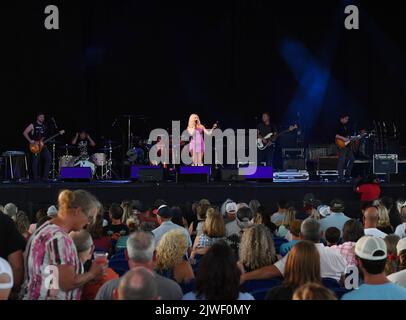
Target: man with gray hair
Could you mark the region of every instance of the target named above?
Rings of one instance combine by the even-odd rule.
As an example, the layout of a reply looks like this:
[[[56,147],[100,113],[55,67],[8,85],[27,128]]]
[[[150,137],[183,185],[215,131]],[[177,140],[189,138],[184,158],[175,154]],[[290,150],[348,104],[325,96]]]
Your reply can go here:
[[[160,298],[158,295],[158,290],[156,280],[154,273],[150,270],[144,267],[137,267],[127,272],[121,279],[118,290],[118,300],[156,300]]]
[[[18,211],[18,207],[13,203],[9,203],[5,205],[3,211],[4,213],[14,220],[16,215]]]
[[[127,249],[129,258],[128,263],[131,270],[138,267],[143,267],[151,270],[154,274],[157,286],[158,296],[164,300],[180,300],[183,295],[182,290],[178,284],[174,281],[156,274],[153,270],[155,265],[155,259],[154,255],[155,247],[154,235],[150,232],[138,231],[134,231],[129,237],[127,241]],[[102,286],[98,292],[95,300],[113,300],[120,283],[120,279],[113,279]]]
[[[321,234],[320,227],[320,223],[316,220],[312,218],[308,218],[302,222],[300,233],[300,239],[314,242],[320,254],[320,269],[322,278],[333,278],[339,281],[344,274],[347,266],[347,262],[341,254],[335,250],[320,243]],[[284,271],[287,258],[290,253],[288,253],[284,258],[278,261],[273,265],[267,266],[254,271],[242,275],[242,281],[280,277],[284,275]]]

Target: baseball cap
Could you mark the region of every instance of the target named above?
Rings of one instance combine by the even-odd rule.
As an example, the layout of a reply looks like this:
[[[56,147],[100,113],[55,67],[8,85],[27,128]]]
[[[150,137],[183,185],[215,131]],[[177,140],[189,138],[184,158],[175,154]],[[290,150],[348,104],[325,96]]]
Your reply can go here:
[[[319,212],[321,216],[325,217],[330,215],[331,213],[330,206],[325,205],[321,205],[317,207],[317,211]]]
[[[162,205],[158,208],[157,213],[158,215],[163,218],[171,218],[173,215],[173,213],[171,209],[166,205]]]
[[[364,236],[358,240],[355,247],[355,254],[360,258],[367,260],[373,261],[382,260],[387,257],[387,248],[385,243],[383,239],[377,237],[369,236]],[[378,251],[382,251],[384,253],[377,256]]]
[[[16,205],[12,203],[9,203],[4,206],[4,213],[8,215],[9,217],[13,217],[17,214],[18,210],[17,206]]]
[[[404,250],[406,250],[406,238],[401,238],[403,239],[399,240],[396,247],[397,251],[397,255],[398,255]]]
[[[330,210],[338,212],[339,211],[343,211],[344,209],[344,202],[342,200],[338,199],[333,199],[330,204]]]
[[[226,204],[225,209],[226,213],[232,212],[236,212],[237,210],[237,204],[234,202],[230,202]]]
[[[8,276],[9,280],[10,281],[4,282],[0,282],[0,289],[11,289],[13,286],[13,273],[11,268],[8,262],[2,258],[0,258],[0,276],[1,274],[5,274]]]
[[[54,216],[58,213],[58,209],[53,205],[49,207],[47,211],[47,216],[51,216],[50,217]]]

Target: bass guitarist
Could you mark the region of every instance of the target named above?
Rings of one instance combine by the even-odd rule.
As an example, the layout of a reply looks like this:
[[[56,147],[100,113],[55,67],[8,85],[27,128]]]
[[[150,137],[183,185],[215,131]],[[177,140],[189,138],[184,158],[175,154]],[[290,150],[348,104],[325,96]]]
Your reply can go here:
[[[339,181],[347,180],[351,180],[351,174],[355,158],[354,154],[351,147],[350,138],[351,134],[349,128],[348,129],[349,118],[348,114],[344,114],[340,116],[339,123],[336,130],[336,134],[335,138],[336,140],[344,142],[344,147],[338,149],[338,177]],[[345,177],[344,174],[344,169],[345,171]]]
[[[27,141],[31,144],[39,144],[41,140],[45,138],[47,134],[47,128],[45,124],[45,116],[43,112],[38,112],[36,116],[36,121],[28,125],[24,131],[23,135]],[[33,154],[32,161],[32,171],[34,180],[39,180],[39,168],[41,160],[44,162],[42,174],[41,176],[43,180],[47,180],[49,174],[51,162],[51,155],[47,147],[45,145],[38,154]]]
[[[258,150],[258,165],[261,166],[264,162],[268,166],[272,166],[273,162],[274,146],[273,142],[271,138],[265,139],[266,136],[269,136],[269,134],[274,134],[271,136],[275,136],[277,134],[277,130],[275,126],[270,121],[270,115],[267,111],[262,114],[262,122],[257,127],[258,139],[261,139],[264,146],[264,148],[260,148],[263,150]]]

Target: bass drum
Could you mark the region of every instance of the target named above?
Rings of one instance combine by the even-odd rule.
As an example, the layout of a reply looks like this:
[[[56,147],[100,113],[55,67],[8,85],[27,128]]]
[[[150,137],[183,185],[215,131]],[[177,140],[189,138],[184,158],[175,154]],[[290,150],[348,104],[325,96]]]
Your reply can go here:
[[[59,158],[59,168],[66,167],[73,167],[74,165],[74,160],[75,160],[73,156],[68,155],[64,155]]]
[[[107,155],[104,153],[96,153],[92,155],[92,162],[97,166],[103,166],[107,164]]]
[[[89,167],[91,168],[92,176],[94,176],[96,169],[95,164],[87,160],[79,160],[81,161],[76,162],[74,166],[77,167]]]

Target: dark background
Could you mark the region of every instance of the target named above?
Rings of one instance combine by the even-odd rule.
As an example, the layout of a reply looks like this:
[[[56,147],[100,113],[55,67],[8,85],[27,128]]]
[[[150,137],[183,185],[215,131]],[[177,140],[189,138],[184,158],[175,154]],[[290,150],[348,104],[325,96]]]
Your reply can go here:
[[[33,121],[36,110],[42,110],[49,116],[54,116],[59,127],[67,130],[69,139],[80,126],[88,127],[96,141],[103,137],[119,138],[126,125],[122,118],[117,127],[111,128],[115,118],[122,114],[146,115],[152,117],[147,121],[136,121],[134,133],[147,135],[150,129],[159,127],[168,128],[172,120],[180,120],[185,128],[190,113],[198,113],[206,127],[218,120],[222,128],[247,128],[256,126],[261,111],[269,109],[276,124],[283,125],[296,121],[299,112],[307,140],[316,143],[331,142],[338,114],[349,111],[357,127],[369,126],[372,120],[396,121],[404,138],[401,114],[406,101],[405,86],[405,58],[404,14],[399,1],[347,1],[340,0],[306,1],[247,1],[239,0],[199,1],[109,0],[53,0],[48,2],[36,1],[11,1],[1,12],[2,56],[0,63],[2,120],[0,128],[1,150],[24,148],[25,142],[21,134],[26,125]],[[344,7],[348,4],[358,4],[361,14],[359,31],[349,31],[344,28]],[[44,26],[44,7],[49,4],[57,5],[60,12],[60,30],[46,30]]]

